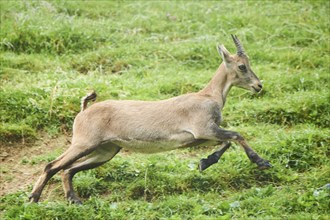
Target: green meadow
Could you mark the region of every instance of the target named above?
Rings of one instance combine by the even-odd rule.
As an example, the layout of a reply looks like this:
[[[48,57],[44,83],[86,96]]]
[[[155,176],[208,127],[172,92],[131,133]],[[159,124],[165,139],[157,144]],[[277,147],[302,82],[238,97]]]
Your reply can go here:
[[[15,189],[14,181],[27,184],[9,192],[6,187],[1,187],[0,219],[206,219],[330,219],[330,213],[330,15],[330,1],[66,1],[62,0],[46,1],[18,1],[0,0],[1,19],[0,28],[0,107],[1,185],[5,183]],[[28,204],[28,197],[33,185],[46,163],[54,159],[68,147],[70,139],[73,121],[80,108],[80,99],[93,89],[98,93],[98,101],[109,99],[160,100],[191,92],[197,92],[207,84],[222,61],[216,49],[216,44],[224,44],[233,54],[236,49],[229,34],[237,34],[250,58],[252,69],[263,82],[263,91],[255,95],[236,87],[231,90],[222,113],[224,120],[220,126],[241,133],[261,156],[271,161],[273,168],[266,170],[259,170],[251,163],[241,148],[234,144],[217,163],[201,173],[197,169],[199,160],[206,157],[219,148],[215,147],[194,148],[147,155],[122,151],[113,160],[98,168],[78,173],[73,182],[78,194],[84,201],[84,205],[69,204],[64,198],[60,175],[54,176],[46,187],[38,204]],[[14,166],[19,170],[33,169],[33,173],[22,181],[18,181],[19,175],[10,168]],[[48,148],[44,141],[60,143],[56,147]],[[14,155],[10,152],[24,152],[25,157]]]

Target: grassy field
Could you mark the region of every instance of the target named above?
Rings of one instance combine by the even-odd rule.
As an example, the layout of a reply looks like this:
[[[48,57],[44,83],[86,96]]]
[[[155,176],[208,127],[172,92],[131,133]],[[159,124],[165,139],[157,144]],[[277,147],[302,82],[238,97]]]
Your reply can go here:
[[[12,165],[21,170],[34,169],[34,174],[19,182],[26,182],[28,186],[10,192],[1,187],[0,219],[329,219],[330,171],[330,38],[330,1],[229,1],[225,2],[207,1],[59,1],[1,1],[0,3],[1,16],[0,47],[1,56],[0,107],[1,184],[12,184],[19,176],[11,170]],[[251,164],[243,151],[235,146],[227,151],[218,163],[200,174],[197,169],[198,161],[214,151],[215,147],[197,148],[151,155],[135,154],[128,152],[119,153],[112,161],[96,169],[77,174],[73,181],[78,193],[84,200],[84,206],[68,204],[64,198],[58,174],[53,178],[38,204],[27,203],[32,184],[45,164],[58,156],[69,144],[65,141],[60,142],[59,146],[49,149],[47,144],[39,145],[43,141],[54,142],[60,139],[70,139],[71,129],[74,117],[79,111],[80,98],[93,88],[98,92],[98,100],[118,99],[160,100],[190,92],[195,92],[204,87],[211,78],[221,61],[215,46],[222,42],[231,52],[236,51],[229,34],[235,34],[239,36],[250,58],[252,68],[263,82],[264,90],[256,96],[237,88],[231,90],[224,110],[222,127],[240,132],[257,152],[274,165],[272,169],[261,171]]]

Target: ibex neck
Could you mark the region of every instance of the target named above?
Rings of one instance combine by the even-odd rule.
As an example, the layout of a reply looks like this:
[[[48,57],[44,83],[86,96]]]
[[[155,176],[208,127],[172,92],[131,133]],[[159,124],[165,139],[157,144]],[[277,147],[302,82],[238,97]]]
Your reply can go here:
[[[226,98],[232,86],[231,80],[229,78],[224,63],[222,63],[211,80],[206,86],[206,87],[199,92],[201,95],[205,95],[210,96],[216,100],[219,104],[221,109],[223,108],[226,100]]]

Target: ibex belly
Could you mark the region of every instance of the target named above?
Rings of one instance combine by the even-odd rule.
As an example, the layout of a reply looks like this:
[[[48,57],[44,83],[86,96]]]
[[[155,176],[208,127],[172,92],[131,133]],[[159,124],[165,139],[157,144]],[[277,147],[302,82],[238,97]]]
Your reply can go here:
[[[201,139],[192,139],[188,140],[184,141],[186,142],[182,142],[175,140],[166,141],[164,140],[147,141],[135,140],[120,140],[114,141],[112,142],[123,148],[130,151],[135,152],[144,153],[148,153],[148,154],[161,152],[168,151],[181,148],[186,148],[196,146],[214,146],[219,144],[218,142],[209,140]]]
[[[194,144],[193,143],[197,141],[193,136],[192,134],[188,133],[181,133],[183,134],[172,135],[171,137],[167,138],[159,138],[144,140],[131,138],[129,139],[118,139],[112,142],[125,149],[136,152],[145,153],[154,153],[168,151],[176,149],[183,147],[194,146]]]
[[[167,151],[179,148],[182,145],[176,141],[151,141],[131,140],[117,140],[119,141],[114,141],[114,143],[125,149],[126,149],[130,151],[144,153],[155,153],[160,152]]]

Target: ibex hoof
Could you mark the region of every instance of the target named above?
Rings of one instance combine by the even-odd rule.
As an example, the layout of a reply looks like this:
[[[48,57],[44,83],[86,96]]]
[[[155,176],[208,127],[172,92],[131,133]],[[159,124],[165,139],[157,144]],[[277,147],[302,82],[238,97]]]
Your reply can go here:
[[[200,173],[201,172],[205,170],[206,169],[211,165],[207,159],[201,159],[199,163],[199,167],[198,165],[199,169]]]
[[[273,167],[269,161],[267,160],[262,160],[264,161],[257,162],[258,168],[261,170],[268,169],[272,167]]]
[[[35,194],[31,194],[28,198],[30,203],[37,203],[39,201],[40,195]]]
[[[82,205],[83,204],[81,200],[77,197],[76,196],[74,197],[68,198],[69,203],[72,204]]]

